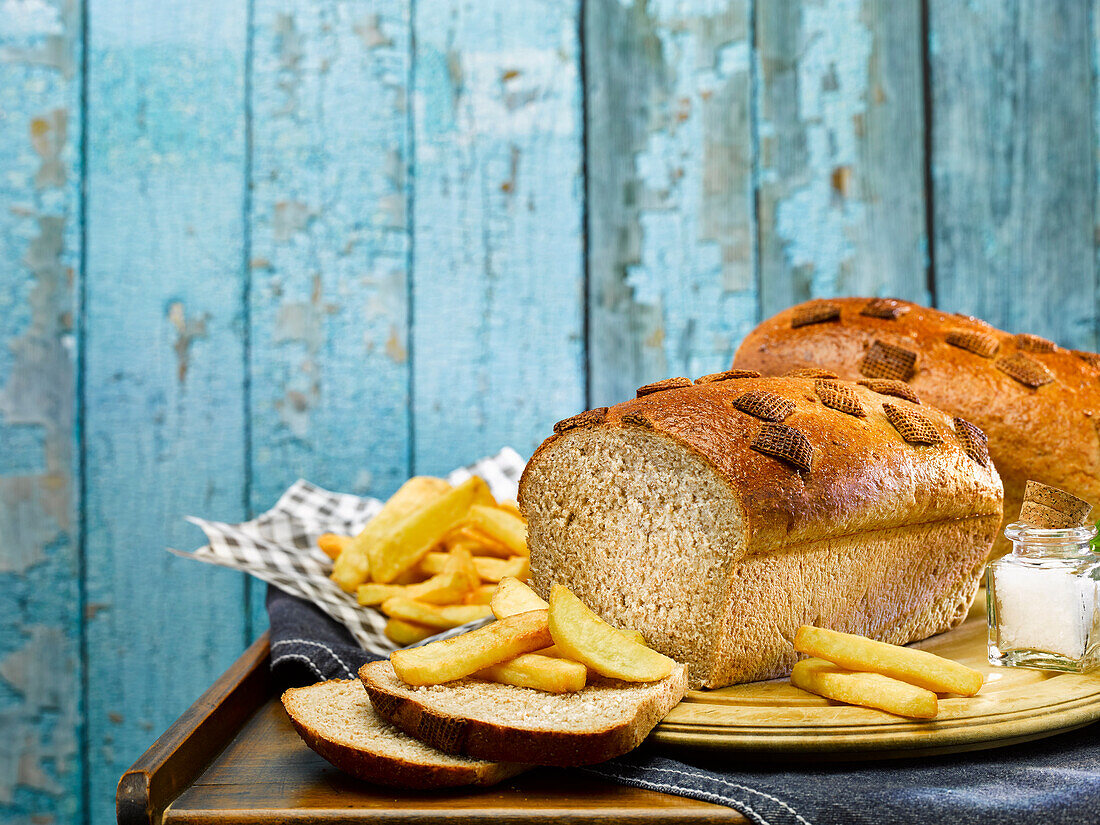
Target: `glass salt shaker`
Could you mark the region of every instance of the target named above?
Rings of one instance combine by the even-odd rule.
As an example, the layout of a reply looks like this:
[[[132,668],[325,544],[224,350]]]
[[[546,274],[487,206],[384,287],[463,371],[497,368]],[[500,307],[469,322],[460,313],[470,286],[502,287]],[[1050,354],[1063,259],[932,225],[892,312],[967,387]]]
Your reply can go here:
[[[991,664],[1075,672],[1083,672],[1100,666],[1100,555],[1091,551],[1090,542],[1098,531],[1091,525],[1062,529],[1048,529],[1017,522],[1005,528],[1005,536],[1014,543],[1012,553],[989,564],[987,581],[988,655]]]

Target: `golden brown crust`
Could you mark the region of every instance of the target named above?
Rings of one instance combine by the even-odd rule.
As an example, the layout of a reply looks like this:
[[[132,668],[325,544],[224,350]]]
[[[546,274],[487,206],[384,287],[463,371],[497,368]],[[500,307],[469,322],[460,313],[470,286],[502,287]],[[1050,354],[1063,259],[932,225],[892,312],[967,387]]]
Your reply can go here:
[[[652,685],[627,719],[587,730],[519,729],[502,721],[456,715],[433,705],[431,695],[406,686],[394,675],[390,663],[384,660],[365,664],[358,673],[377,712],[392,724],[417,739],[444,752],[485,759],[567,767],[597,763],[619,756],[636,748],[656,725],[682,698],[687,686],[686,669],[681,666],[669,677]],[[529,690],[531,714],[536,718],[545,693]]]
[[[638,426],[668,435],[715,466],[742,505],[751,552],[766,552],[790,544],[919,523],[1002,513],[1002,487],[995,468],[972,460],[956,437],[953,420],[942,412],[878,393],[853,383],[843,382],[867,412],[862,419],[822,404],[815,392],[815,378],[746,378],[670,390],[610,407],[599,427]],[[751,391],[761,391],[789,400],[795,407],[782,423],[804,436],[813,453],[810,471],[752,447],[765,422],[736,408],[733,401]],[[909,444],[891,424],[883,408],[886,403],[922,413],[941,441],[935,444]],[[534,454],[524,477],[548,445],[567,435],[550,437]],[[521,507],[526,483],[520,479]],[[805,451],[795,457],[804,463]],[[819,323],[818,328],[838,326]]]
[[[296,694],[318,687],[314,685],[307,688],[294,688],[284,692],[282,700],[292,724],[307,746],[340,770],[366,782],[402,788],[424,789],[473,785],[492,785],[528,770],[530,766],[512,762],[471,762],[465,765],[444,765],[410,759],[397,752],[388,753],[358,748],[331,738],[313,727],[295,708]]]
[[[909,385],[928,404],[970,421],[988,435],[988,451],[1004,482],[1006,520],[1014,520],[1019,512],[1025,482],[1032,478],[1090,501],[1100,500],[1100,433],[1095,422],[1100,414],[1100,357],[1063,349],[1035,336],[1015,336],[969,316],[947,313],[903,301],[909,310],[897,319],[886,320],[861,314],[867,298],[838,298],[825,302],[841,309],[840,321],[791,329],[790,321],[801,308],[793,307],[762,323],[743,341],[734,358],[734,368],[758,370],[766,375],[781,375],[793,368],[825,368],[851,379],[861,378],[860,363],[876,340],[912,351],[918,355]],[[948,342],[951,333],[984,336],[997,344],[992,358]],[[995,553],[1007,548],[1001,539]]]

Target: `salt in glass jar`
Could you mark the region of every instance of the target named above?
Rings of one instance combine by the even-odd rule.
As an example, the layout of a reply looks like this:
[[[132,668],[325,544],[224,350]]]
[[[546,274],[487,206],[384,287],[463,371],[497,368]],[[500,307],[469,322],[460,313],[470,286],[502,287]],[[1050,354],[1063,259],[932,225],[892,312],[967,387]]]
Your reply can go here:
[[[1075,672],[1083,672],[1100,666],[1100,555],[1091,551],[1090,542],[1097,533],[1092,525],[1063,529],[1048,529],[1017,522],[1006,527],[1005,536],[1014,543],[1012,553],[989,564],[987,574],[988,656],[991,664]]]

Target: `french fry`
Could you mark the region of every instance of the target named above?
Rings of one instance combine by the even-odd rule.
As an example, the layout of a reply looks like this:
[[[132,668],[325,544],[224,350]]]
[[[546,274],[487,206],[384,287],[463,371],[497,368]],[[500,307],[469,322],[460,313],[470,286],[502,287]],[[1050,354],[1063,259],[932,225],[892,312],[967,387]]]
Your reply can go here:
[[[455,637],[430,643],[421,647],[392,653],[390,659],[397,676],[410,685],[426,685],[439,684],[468,676],[486,668],[548,646],[551,642],[547,611],[534,611],[522,614],[518,614]]]
[[[529,555],[526,536],[526,524],[522,519],[498,507],[491,507],[480,505],[470,507],[466,519],[467,524],[505,546],[516,555]]]
[[[331,579],[347,592],[355,592],[358,585],[368,581],[371,568],[370,549],[412,513],[452,488],[445,480],[426,476],[418,476],[410,479],[398,489],[364,528],[344,549],[335,561]]]
[[[474,475],[465,482],[416,509],[395,525],[377,542],[368,547],[371,575],[376,582],[389,583],[403,571],[417,564],[467,512],[472,504],[492,502],[492,498],[484,481]]]
[[[601,675],[626,681],[647,682],[661,679],[671,674],[674,663],[672,659],[627,638],[624,634],[601,619],[564,586],[555,584],[551,592],[548,622],[554,644],[567,658],[580,662]]]
[[[508,559],[503,559],[481,556],[475,556],[473,560],[473,565],[480,579],[490,582],[498,582],[505,576],[512,576],[523,579],[528,578],[530,570],[529,561],[526,557],[512,557]],[[439,552],[428,552],[420,562],[420,571],[427,575],[434,575],[443,571],[450,554]]]
[[[902,716],[925,719],[934,718],[938,712],[938,702],[936,694],[928,690],[876,673],[850,671],[820,658],[809,658],[798,662],[794,665],[790,679],[792,685],[823,697],[850,704],[879,709]]]
[[[409,598],[433,604],[454,604],[462,602],[469,591],[473,588],[471,580],[466,573],[445,571],[419,583],[406,586],[404,595]]]
[[[390,583],[393,584],[406,585],[415,584],[424,580],[429,577],[420,570],[418,566],[413,566],[397,575]]]
[[[936,693],[952,693],[967,696],[975,695],[982,687],[983,677],[981,673],[958,663],[925,651],[897,646],[855,635],[812,626],[801,626],[796,633],[793,645],[797,651],[834,663],[848,670],[872,672],[896,679]]]
[[[397,644],[404,645],[414,644],[438,633],[439,629],[419,625],[399,619],[391,618],[387,622],[384,628],[385,635]]]
[[[619,629],[619,632],[629,639],[648,648],[648,644],[643,634],[638,631],[631,629]]]
[[[532,610],[545,610],[549,608],[548,603],[540,597],[528,586],[512,576],[506,576],[501,578],[490,603],[494,614],[499,619]]]
[[[510,559],[502,559],[490,557],[474,557],[474,564],[480,577],[484,580],[490,582],[499,582],[503,577],[510,576],[522,580],[527,579],[530,575],[530,559],[525,556],[516,556]]]
[[[442,566],[441,573],[450,573],[462,576],[467,580],[467,589],[472,590],[480,585],[481,579],[469,550],[462,547],[457,547],[448,554]]]
[[[359,604],[363,606],[378,606],[388,599],[405,594],[406,586],[397,584],[364,583],[357,588],[357,599]]]
[[[454,545],[465,547],[473,555],[493,556],[501,558],[510,558],[516,554],[508,547],[470,525],[466,525],[453,532],[455,539]]]
[[[470,591],[465,598],[465,604],[490,604],[497,586],[493,584],[483,584]]]
[[[511,499],[507,499],[497,503],[498,508],[507,512],[526,522],[520,510],[516,501]]]
[[[382,602],[381,611],[389,617],[440,629],[447,629],[480,619],[489,617],[493,614],[487,605],[449,605],[441,606],[418,601],[401,596],[397,596]]]
[[[478,671],[473,675],[484,680],[522,687],[533,688],[553,693],[575,692],[583,689],[586,683],[587,671],[586,667],[580,663],[558,658],[553,658],[532,653],[521,655],[511,660]]]
[[[334,560],[338,558],[347,546],[353,539],[353,537],[329,533],[324,533],[318,539],[318,546],[328,557]]]

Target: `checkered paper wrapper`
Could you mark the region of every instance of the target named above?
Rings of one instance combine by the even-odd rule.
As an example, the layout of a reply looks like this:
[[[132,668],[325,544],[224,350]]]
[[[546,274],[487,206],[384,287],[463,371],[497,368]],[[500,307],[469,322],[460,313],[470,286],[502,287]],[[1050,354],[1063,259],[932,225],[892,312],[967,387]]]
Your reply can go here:
[[[301,479],[291,486],[271,509],[249,522],[229,524],[188,516],[188,520],[202,529],[209,543],[190,554],[169,548],[176,555],[243,571],[314,604],[347,628],[366,651],[385,657],[397,647],[384,634],[385,617],[376,610],[360,607],[354,595],[344,592],[329,577],[333,563],[318,549],[317,540],[325,532],[354,535],[384,506],[381,500],[328,491]],[[497,500],[515,499],[524,461],[513,449],[505,447],[495,455],[454,471],[446,479],[455,485],[475,474],[484,479]]]

